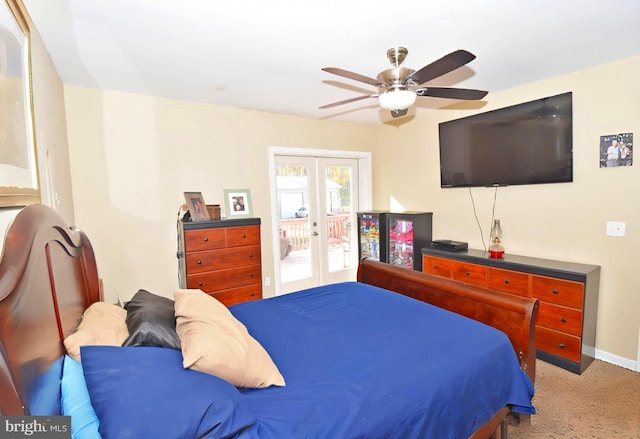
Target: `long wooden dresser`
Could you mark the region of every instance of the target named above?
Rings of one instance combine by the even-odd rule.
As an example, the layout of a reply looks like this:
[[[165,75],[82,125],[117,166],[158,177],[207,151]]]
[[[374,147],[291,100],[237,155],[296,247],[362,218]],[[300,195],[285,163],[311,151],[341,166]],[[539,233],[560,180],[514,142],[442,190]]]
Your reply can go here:
[[[490,258],[488,252],[471,249],[459,251],[447,251],[430,248],[422,248],[423,272],[451,278],[517,295],[537,298],[540,304],[535,334],[538,358],[576,373],[581,374],[595,358],[595,342],[600,270],[600,266],[566,262],[506,254],[500,259]]]
[[[243,218],[239,219],[204,221],[178,221],[178,240],[179,282],[180,288],[200,289],[211,295],[224,304],[228,306],[238,303],[262,298],[261,248],[260,231],[261,218]]]

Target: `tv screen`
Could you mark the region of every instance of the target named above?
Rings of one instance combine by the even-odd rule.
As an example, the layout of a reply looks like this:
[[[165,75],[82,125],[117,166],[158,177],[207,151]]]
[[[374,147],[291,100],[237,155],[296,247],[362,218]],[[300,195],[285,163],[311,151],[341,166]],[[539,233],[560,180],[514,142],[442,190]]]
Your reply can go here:
[[[569,182],[573,181],[572,138],[572,92],[560,94],[439,124],[439,136],[441,188],[457,187],[494,186]]]

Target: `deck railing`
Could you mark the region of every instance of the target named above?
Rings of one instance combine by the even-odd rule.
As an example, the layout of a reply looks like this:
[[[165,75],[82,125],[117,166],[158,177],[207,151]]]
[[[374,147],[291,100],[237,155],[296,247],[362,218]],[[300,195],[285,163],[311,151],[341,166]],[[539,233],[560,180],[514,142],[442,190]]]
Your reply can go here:
[[[291,219],[280,219],[279,224],[280,232],[281,236],[289,239],[292,245],[292,250],[306,249],[309,245],[309,218],[293,218]],[[350,214],[327,215],[327,238],[330,245],[341,244],[350,240],[351,224]]]

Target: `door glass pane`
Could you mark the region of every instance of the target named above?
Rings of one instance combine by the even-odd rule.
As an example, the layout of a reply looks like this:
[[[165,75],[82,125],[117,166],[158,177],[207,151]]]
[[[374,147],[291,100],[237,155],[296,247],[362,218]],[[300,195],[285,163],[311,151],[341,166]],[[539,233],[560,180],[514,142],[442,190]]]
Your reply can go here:
[[[410,269],[413,269],[413,246],[414,242],[413,233],[413,220],[393,219],[389,221],[389,254],[388,263]]]
[[[354,212],[352,190],[352,166],[329,165],[325,167],[326,203],[326,220],[328,259],[328,272],[334,272],[354,267],[353,240],[352,228]]]
[[[309,166],[295,163],[276,163],[276,170],[278,202],[280,251],[280,281],[284,284],[308,278],[313,276],[312,259],[310,254],[309,197]]]
[[[379,216],[371,214],[364,213],[359,216],[359,239],[360,253],[359,258],[365,258],[380,262],[380,220]]]

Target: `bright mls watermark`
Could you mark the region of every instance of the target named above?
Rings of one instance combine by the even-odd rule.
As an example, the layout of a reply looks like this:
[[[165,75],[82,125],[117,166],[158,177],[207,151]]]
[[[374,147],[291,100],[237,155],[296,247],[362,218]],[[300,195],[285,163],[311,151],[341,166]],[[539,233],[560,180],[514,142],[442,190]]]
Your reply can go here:
[[[34,438],[41,439],[71,439],[71,420],[70,416],[0,416],[0,439]]]

